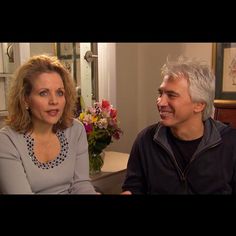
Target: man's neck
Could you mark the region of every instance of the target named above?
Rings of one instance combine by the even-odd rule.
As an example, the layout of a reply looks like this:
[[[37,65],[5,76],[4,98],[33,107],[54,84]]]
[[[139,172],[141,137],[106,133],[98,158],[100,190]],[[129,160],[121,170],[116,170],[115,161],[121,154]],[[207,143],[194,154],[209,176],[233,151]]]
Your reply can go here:
[[[179,139],[184,140],[194,140],[199,138],[203,136],[204,130],[204,123],[202,122],[200,122],[196,124],[194,123],[191,125],[178,127],[170,127],[172,134]]]

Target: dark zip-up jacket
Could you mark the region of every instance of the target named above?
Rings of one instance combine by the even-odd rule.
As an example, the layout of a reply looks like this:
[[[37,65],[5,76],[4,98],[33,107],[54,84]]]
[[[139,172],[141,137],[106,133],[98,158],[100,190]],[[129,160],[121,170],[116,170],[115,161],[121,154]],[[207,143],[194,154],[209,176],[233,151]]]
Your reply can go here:
[[[133,145],[128,163],[126,178],[122,187],[124,191],[128,190],[135,194],[236,194],[236,130],[220,122],[209,118],[204,123],[204,134],[198,147],[186,168],[183,172],[178,165],[171,148],[167,140],[167,128],[159,123],[149,126],[139,133]]]

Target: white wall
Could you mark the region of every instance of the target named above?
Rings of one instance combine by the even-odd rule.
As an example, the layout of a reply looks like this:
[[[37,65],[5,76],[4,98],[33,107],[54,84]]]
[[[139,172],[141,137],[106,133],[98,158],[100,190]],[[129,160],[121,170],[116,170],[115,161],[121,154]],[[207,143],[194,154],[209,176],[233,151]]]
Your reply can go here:
[[[108,99],[115,108],[116,106],[116,44],[114,43],[98,43],[98,74],[99,82],[98,80],[99,101],[103,99]]]
[[[110,150],[126,152],[130,152],[134,140],[138,132],[148,125],[152,124],[158,121],[159,117],[156,107],[157,90],[161,82],[160,70],[162,65],[164,64],[167,56],[174,56],[183,55],[191,57],[197,57],[207,61],[211,66],[212,62],[212,43],[116,43],[116,102],[118,111],[118,115],[124,134],[120,140],[115,142],[109,146]]]

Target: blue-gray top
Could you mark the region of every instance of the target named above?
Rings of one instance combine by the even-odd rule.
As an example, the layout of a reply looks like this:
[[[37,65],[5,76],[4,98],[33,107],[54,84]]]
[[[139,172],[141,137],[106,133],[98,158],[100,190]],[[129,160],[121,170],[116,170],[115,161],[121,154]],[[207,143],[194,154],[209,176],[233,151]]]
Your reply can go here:
[[[71,194],[94,194],[96,193],[90,179],[89,174],[88,143],[87,142],[86,133],[83,124],[76,120],[74,120],[72,126],[62,131],[57,132],[57,135],[60,141],[61,147],[60,154],[53,160],[46,163],[42,163],[38,161],[34,154],[34,140],[28,135],[18,133],[7,126],[0,130],[0,193],[5,194]]]

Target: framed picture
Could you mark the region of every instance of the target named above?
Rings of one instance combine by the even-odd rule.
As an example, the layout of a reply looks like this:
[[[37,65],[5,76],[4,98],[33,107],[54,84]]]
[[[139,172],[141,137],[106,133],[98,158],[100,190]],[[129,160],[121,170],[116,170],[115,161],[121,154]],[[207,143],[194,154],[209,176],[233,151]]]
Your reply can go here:
[[[67,43],[64,42],[60,43],[56,43],[57,56],[58,58],[64,65],[68,70],[70,73],[76,85],[79,78],[76,77],[79,76],[80,71],[78,70],[80,65],[80,43],[70,42],[72,43],[65,42]]]
[[[4,111],[7,110],[6,105],[6,99],[5,84],[6,78],[2,77],[0,77],[0,111]]]
[[[75,79],[76,77],[76,72],[77,74],[76,68],[74,64],[75,63],[74,60],[70,59],[62,59],[60,60],[61,62],[69,72],[70,73],[72,78]]]
[[[7,95],[9,91],[10,85],[10,84],[12,77],[9,73],[8,75],[1,74],[0,77],[0,114],[2,115],[4,111],[7,112]]]
[[[213,54],[215,58],[215,66],[216,86],[216,91],[215,98],[218,99],[223,99],[236,100],[236,43],[216,43],[214,49],[215,47],[215,53],[213,53]]]
[[[68,59],[72,57],[73,53],[73,43],[58,43],[57,46],[57,53],[60,58]]]

